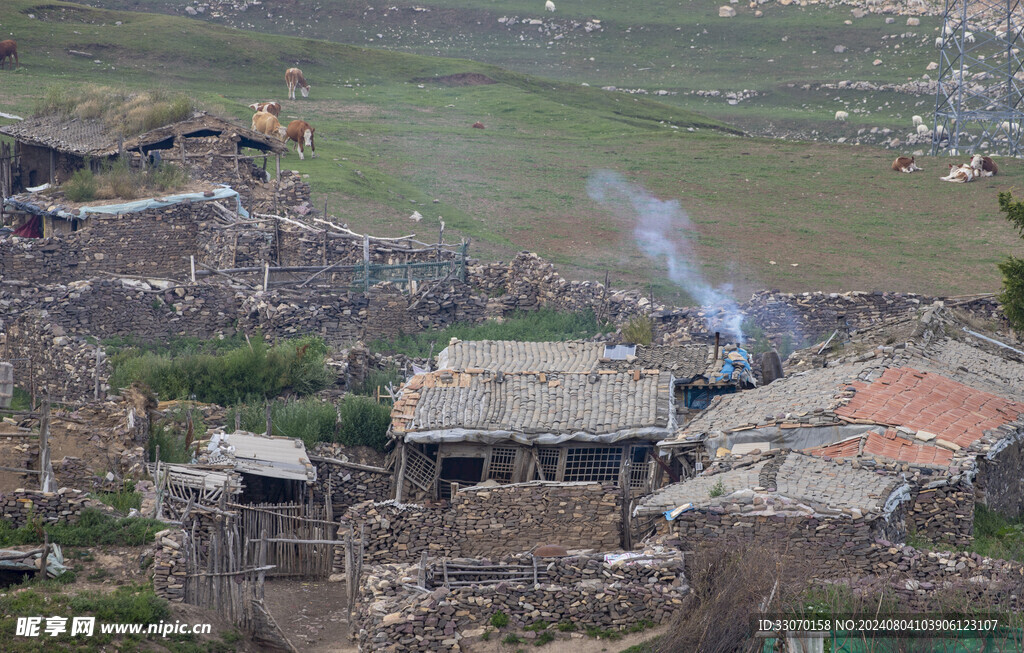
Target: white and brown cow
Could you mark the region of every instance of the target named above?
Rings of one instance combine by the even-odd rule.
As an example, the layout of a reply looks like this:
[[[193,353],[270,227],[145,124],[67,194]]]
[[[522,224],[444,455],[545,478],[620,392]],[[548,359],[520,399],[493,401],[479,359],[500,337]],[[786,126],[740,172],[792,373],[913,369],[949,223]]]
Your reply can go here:
[[[916,165],[915,158],[913,157],[900,156],[893,162],[891,167],[895,171],[910,173],[922,170],[921,168]]]
[[[280,117],[281,109],[280,103],[276,101],[265,101],[261,102],[255,102],[247,106],[256,113],[263,112],[267,112],[272,114],[275,116]]]
[[[296,150],[299,154],[300,160],[304,160],[304,150],[307,146],[312,150],[311,159],[316,157],[315,149],[314,134],[315,129],[306,122],[301,120],[295,120],[288,124],[286,143],[289,139],[296,142]]]
[[[299,88],[303,97],[308,97],[311,86],[306,81],[300,68],[290,68],[286,70],[285,77],[289,95],[289,99],[296,99],[295,94],[296,88]]]
[[[949,172],[947,176],[939,178],[942,180],[957,183],[967,183],[979,177],[981,173],[973,168],[970,163],[955,166],[949,163]]]
[[[980,155],[973,155],[970,165],[975,171],[979,173],[978,176],[995,176],[998,172],[998,167],[991,157]]]
[[[280,125],[278,118],[272,114],[267,112],[259,112],[253,115],[252,124],[252,130],[273,137],[277,137],[286,142],[286,131],[284,127]]]

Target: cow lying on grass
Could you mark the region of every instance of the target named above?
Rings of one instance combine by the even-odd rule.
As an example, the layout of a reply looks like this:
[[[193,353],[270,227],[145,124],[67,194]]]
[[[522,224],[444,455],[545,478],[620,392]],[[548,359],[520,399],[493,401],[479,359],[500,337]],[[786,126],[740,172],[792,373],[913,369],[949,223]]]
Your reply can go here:
[[[921,168],[916,165],[915,158],[913,157],[900,156],[893,162],[891,167],[895,171],[910,173],[922,170]]]

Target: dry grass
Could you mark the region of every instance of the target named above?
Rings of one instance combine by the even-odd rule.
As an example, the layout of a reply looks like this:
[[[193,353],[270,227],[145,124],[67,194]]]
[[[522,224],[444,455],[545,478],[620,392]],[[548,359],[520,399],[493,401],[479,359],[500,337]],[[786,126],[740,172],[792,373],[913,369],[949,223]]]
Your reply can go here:
[[[184,119],[195,111],[196,106],[192,99],[182,93],[171,93],[161,90],[131,91],[103,86],[89,85],[79,88],[51,87],[36,105],[34,115],[38,116],[53,115],[102,120],[110,131],[129,137]]]

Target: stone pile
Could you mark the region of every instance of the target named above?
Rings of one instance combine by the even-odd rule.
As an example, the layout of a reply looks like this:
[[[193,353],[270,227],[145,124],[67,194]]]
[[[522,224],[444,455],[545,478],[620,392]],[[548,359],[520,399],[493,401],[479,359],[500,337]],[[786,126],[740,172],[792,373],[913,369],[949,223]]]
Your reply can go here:
[[[339,511],[360,503],[385,501],[390,497],[392,477],[390,470],[333,459],[310,456],[317,470],[317,480],[313,487],[314,502],[318,505],[323,505],[329,487],[332,504],[336,515]]]
[[[184,588],[186,580],[186,552],[183,546],[185,535],[183,531],[178,529],[168,529],[155,533],[156,550],[154,556],[153,584],[155,593],[159,596],[172,602],[182,602],[184,598]]]
[[[621,528],[620,494],[614,487],[597,484],[568,484],[535,482],[482,489],[468,488],[457,493],[449,506],[431,507],[387,501],[378,503],[369,502],[352,506],[341,519],[343,524],[352,524],[356,531],[365,528],[367,564],[379,564],[416,561],[425,550],[432,556],[508,555],[521,553],[541,544],[557,544],[566,548],[608,550],[619,547]],[[336,551],[335,571],[343,570],[343,551]],[[347,527],[339,530],[340,537],[347,532]]]
[[[0,466],[15,469],[39,469],[37,439],[19,436],[0,437]],[[0,492],[9,491],[29,485],[38,483],[38,476],[31,474],[8,471],[0,471]]]
[[[622,631],[640,622],[660,623],[680,605],[687,590],[682,577],[682,558],[677,554],[626,565],[608,564],[601,555],[588,555],[539,560],[539,583],[517,581],[447,588],[443,586],[424,592],[409,587],[417,582],[418,568],[393,565],[371,567],[362,585],[357,618],[358,632],[357,641],[362,651],[460,651],[460,641],[479,638],[487,629],[491,616],[500,611],[509,617],[510,631],[543,621],[548,624],[571,623],[580,631],[590,627]],[[505,558],[501,563],[532,565],[532,557]],[[439,583],[443,581],[440,565],[433,563],[428,574]],[[536,631],[527,631],[523,636],[537,637]],[[468,563],[490,561],[461,560]]]
[[[76,489],[62,488],[54,492],[43,492],[36,490],[19,489],[13,492],[0,495],[0,507],[2,507],[4,521],[12,528],[19,528],[32,520],[37,520],[45,524],[64,523],[74,523],[78,521],[82,511],[90,501],[87,494]]]

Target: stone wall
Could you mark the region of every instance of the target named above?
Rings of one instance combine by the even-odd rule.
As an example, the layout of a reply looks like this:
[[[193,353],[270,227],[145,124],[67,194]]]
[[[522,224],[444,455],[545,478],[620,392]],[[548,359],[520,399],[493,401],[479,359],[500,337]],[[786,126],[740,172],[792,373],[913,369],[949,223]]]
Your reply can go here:
[[[620,631],[642,621],[661,623],[680,605],[687,589],[682,578],[682,560],[675,557],[626,566],[610,565],[600,556],[575,556],[539,560],[543,580],[536,585],[511,583],[435,589],[429,593],[408,588],[416,583],[418,568],[393,565],[371,567],[362,584],[354,630],[361,651],[458,651],[463,639],[479,639],[488,627],[491,616],[500,611],[509,617],[509,633],[542,621],[548,624],[571,623],[579,631],[592,627]],[[532,557],[519,557],[502,561],[512,564],[532,565]],[[571,639],[553,628],[547,631],[561,638]],[[518,633],[526,637],[537,637],[536,630]],[[491,638],[505,637],[504,633],[492,633]],[[440,575],[440,569],[432,568],[429,573]]]
[[[682,513],[673,521],[659,521],[659,530],[677,537],[682,550],[696,552],[733,546],[743,543],[753,543],[778,550],[793,572],[802,573],[808,571],[816,578],[840,578],[867,574],[878,555],[872,543],[890,533],[902,537],[900,531],[904,517],[898,509],[887,523],[884,518],[818,517],[799,517],[776,515],[749,515],[713,507]]]
[[[534,482],[480,489],[468,488],[457,493],[449,506],[430,507],[392,502],[358,504],[350,508],[342,518],[343,523],[352,523],[357,530],[364,524],[367,539],[366,560],[369,565],[416,561],[425,550],[433,556],[460,557],[464,556],[516,554],[531,550],[538,545],[557,544],[569,549],[593,549],[605,551],[619,548],[621,527],[620,495],[614,487],[597,484],[568,484]],[[339,551],[335,564],[336,569],[344,568]]]
[[[156,548],[154,556],[153,584],[155,593],[159,596],[172,602],[182,602],[184,598],[184,586],[186,579],[186,552],[183,547],[185,532],[179,529],[170,529],[156,532],[155,539]]]
[[[54,492],[43,493],[43,491],[19,489],[13,492],[0,494],[0,505],[3,511],[3,519],[12,528],[19,528],[32,519],[37,519],[46,524],[77,522],[89,499],[87,494],[76,489],[62,488]]]
[[[1010,519],[1024,515],[1024,438],[1024,424],[1019,423],[1002,428],[1014,428],[1016,432],[1007,437],[1005,448],[990,451],[988,455],[978,459],[979,471],[976,481],[986,507]]]
[[[335,514],[358,503],[387,501],[391,492],[392,474],[389,470],[325,458],[311,456],[312,461],[316,467],[317,479],[313,487],[315,505],[322,505],[329,490]]]
[[[975,497],[973,488],[963,483],[952,485],[937,482],[936,486],[912,491],[912,501],[906,516],[908,530],[932,542],[958,547],[968,547],[973,539],[973,532]]]
[[[19,435],[5,436],[0,435],[0,466],[16,469],[38,469],[38,441],[36,437]],[[39,486],[38,475],[0,470],[0,492],[10,492],[20,488]]]

